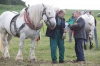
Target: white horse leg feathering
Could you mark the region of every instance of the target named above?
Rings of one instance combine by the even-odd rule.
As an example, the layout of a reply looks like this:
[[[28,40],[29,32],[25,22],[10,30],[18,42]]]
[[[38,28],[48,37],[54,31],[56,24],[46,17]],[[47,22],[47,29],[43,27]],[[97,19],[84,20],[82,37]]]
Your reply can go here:
[[[4,54],[4,50],[3,41],[1,37],[1,33],[0,36],[0,51],[2,52],[2,56]]]
[[[24,46],[25,34],[23,32],[20,36],[20,41],[18,55],[17,53],[16,60],[18,61],[22,61],[23,59],[22,51]]]
[[[9,52],[8,49],[8,43],[6,37],[7,37],[7,33],[5,29],[4,32],[2,35],[3,42],[4,50],[4,59],[6,59],[10,58]]]
[[[30,46],[31,47],[30,50],[29,57],[29,61],[32,61],[30,62],[35,61],[36,61],[35,52],[34,54],[35,48],[35,40],[37,39],[32,39],[32,42]]]

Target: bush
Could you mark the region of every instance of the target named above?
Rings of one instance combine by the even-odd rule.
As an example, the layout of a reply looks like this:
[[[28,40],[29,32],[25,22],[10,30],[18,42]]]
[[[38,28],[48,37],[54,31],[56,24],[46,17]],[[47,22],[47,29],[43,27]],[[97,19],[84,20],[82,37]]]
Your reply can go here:
[[[18,11],[24,8],[26,6],[18,5],[4,5],[0,4],[0,11],[8,11],[6,10],[15,11],[13,10]]]

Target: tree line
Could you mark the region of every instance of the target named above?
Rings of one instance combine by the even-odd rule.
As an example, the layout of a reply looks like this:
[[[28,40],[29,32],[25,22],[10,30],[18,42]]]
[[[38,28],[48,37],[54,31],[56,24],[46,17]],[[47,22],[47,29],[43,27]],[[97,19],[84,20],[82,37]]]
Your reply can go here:
[[[0,0],[0,4],[9,5],[24,5],[25,7],[25,2],[24,2],[21,0]]]

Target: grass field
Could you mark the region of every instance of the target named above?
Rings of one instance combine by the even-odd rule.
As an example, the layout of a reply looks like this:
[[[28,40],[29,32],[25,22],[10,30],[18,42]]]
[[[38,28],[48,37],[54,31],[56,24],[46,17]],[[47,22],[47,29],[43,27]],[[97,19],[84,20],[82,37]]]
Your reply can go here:
[[[41,40],[37,43],[36,41],[36,45],[35,52],[37,58],[37,62],[35,63],[31,63],[27,61],[29,60],[27,60],[29,55],[30,43],[31,43],[30,39],[26,39],[25,42],[23,52],[23,59],[24,57],[23,63],[19,64],[19,63],[15,61],[15,58],[17,54],[19,47],[18,48],[19,44],[19,38],[15,37],[13,37],[9,46],[9,48],[10,56],[11,56],[9,60],[5,60],[2,58],[2,54],[0,52],[0,66],[95,66],[100,66],[100,50],[98,47],[97,49],[94,41],[94,47],[91,51],[89,48],[86,50],[84,50],[85,54],[85,58],[87,63],[84,65],[80,65],[76,63],[74,64],[69,61],[77,58],[76,57],[74,50],[74,40],[74,38],[72,43],[70,43],[68,41],[68,32],[67,34],[67,38],[65,40],[65,63],[61,64],[57,63],[59,64],[54,64],[52,65],[51,62],[50,49],[49,42],[49,38],[45,36],[46,26],[44,26],[41,30]],[[100,25],[99,27],[100,23],[100,18],[96,16],[100,11],[96,10],[94,12],[94,16],[96,17],[97,21],[97,32],[98,36],[99,46],[100,48],[100,40],[99,42],[100,38],[100,34],[99,29],[100,31]],[[70,17],[72,12],[76,10],[66,10],[67,13],[65,17],[66,19],[66,20]],[[6,9],[2,10],[4,9],[0,10],[0,14],[1,13],[4,11],[6,11]],[[57,49],[57,58],[59,58],[59,53]],[[20,9],[16,9],[13,10],[19,11],[20,11]],[[8,9],[8,10],[12,10],[14,9]]]

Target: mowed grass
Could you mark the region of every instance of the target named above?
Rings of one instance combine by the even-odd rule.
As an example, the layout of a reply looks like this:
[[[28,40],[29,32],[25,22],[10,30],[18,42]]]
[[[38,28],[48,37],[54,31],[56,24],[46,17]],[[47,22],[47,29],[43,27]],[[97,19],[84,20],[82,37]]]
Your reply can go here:
[[[84,50],[86,62],[88,62],[84,65],[82,65],[75,63],[71,63],[70,61],[74,59],[76,59],[76,57],[74,49],[74,40],[74,38],[72,43],[70,43],[68,41],[68,32],[65,41],[65,63],[61,64],[57,63],[59,64],[52,64],[51,62],[50,47],[49,38],[45,36],[46,28],[45,23],[43,27],[41,30],[41,40],[38,42],[36,42],[35,49],[35,53],[37,60],[37,62],[36,63],[32,63],[28,62],[29,53],[31,40],[30,39],[26,39],[24,44],[23,53],[23,63],[19,64],[19,63],[15,61],[16,56],[19,49],[19,43],[20,39],[16,37],[13,37],[9,46],[10,59],[6,60],[5,61],[2,57],[2,53],[0,53],[0,66],[100,66],[100,50],[98,47],[97,49],[94,41],[94,48],[90,50],[89,48],[89,44],[88,47],[88,49],[86,50]],[[99,29],[100,31],[100,25],[99,27],[100,23],[100,18],[98,17],[96,17],[97,13],[100,12],[100,11],[94,11],[95,15],[95,16],[97,20],[97,32],[98,36],[99,46],[100,48],[100,40],[99,42],[100,38],[100,34]],[[66,19],[66,20],[70,17],[72,12],[76,10],[66,10],[67,13],[65,17]],[[57,48],[57,57],[59,61],[59,52]],[[19,11],[21,10],[17,10],[15,11]]]

